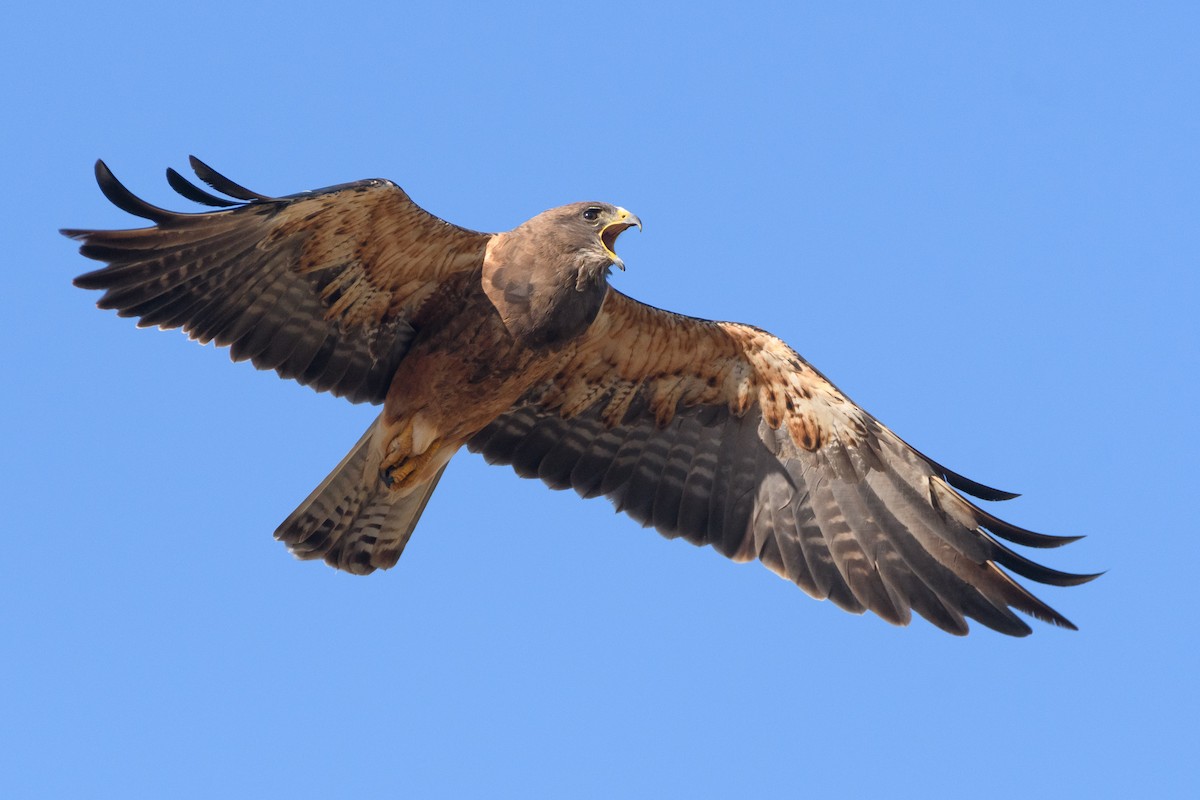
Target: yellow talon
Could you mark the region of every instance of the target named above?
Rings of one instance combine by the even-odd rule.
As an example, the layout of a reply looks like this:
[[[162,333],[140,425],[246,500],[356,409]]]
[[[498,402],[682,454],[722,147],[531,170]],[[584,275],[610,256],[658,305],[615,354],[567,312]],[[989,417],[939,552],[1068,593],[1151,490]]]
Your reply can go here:
[[[381,465],[381,477],[386,485],[394,491],[400,491],[417,482],[413,480],[434,457],[438,451],[431,448],[420,455],[403,459],[397,459],[397,463]]]

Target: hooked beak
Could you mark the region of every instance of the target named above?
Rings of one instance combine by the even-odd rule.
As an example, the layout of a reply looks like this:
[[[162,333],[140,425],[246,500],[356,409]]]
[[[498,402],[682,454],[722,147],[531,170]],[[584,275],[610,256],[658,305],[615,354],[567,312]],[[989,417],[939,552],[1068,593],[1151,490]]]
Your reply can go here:
[[[624,271],[625,267],[623,262],[615,252],[615,244],[618,237],[625,230],[635,226],[641,231],[642,223],[638,217],[625,209],[617,207],[615,220],[604,227],[600,233],[600,239],[607,253],[611,258],[615,266]]]

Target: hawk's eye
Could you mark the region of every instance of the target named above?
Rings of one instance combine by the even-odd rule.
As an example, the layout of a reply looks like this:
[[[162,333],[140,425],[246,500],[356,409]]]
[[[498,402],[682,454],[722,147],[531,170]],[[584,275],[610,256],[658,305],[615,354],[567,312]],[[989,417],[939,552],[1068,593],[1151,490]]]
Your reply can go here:
[[[602,209],[595,207],[588,207],[583,213],[584,219],[588,221],[595,221],[601,213]]]

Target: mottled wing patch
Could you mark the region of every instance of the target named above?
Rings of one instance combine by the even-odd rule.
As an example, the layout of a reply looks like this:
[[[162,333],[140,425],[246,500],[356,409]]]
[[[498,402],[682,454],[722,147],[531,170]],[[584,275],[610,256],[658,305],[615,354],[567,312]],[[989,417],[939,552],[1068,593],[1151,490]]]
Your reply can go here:
[[[369,180],[277,199],[250,192],[193,158],[195,172],[214,189],[236,199],[218,198],[169,170],[169,183],[186,198],[223,210],[188,214],[158,209],[129,192],[100,161],[96,166],[97,180],[106,196],[121,209],[154,222],[154,227],[119,231],[67,230],[63,233],[81,242],[81,254],[108,264],[75,280],[77,286],[105,291],[98,304],[139,320],[139,325],[182,329],[195,339],[230,347],[233,360],[251,360],[258,368],[276,370],[281,376],[359,402],[380,403],[413,334],[409,319],[449,276],[478,268],[489,236],[453,226],[419,208],[400,187],[386,180]]]
[[[1058,546],[1073,539],[1031,533],[1002,522],[963,499],[951,486],[1003,497],[1001,493],[966,480],[920,455],[852,402],[774,336],[748,326],[693,319],[660,311],[611,291],[599,318],[583,339],[566,353],[555,377],[482,431],[467,445],[492,463],[510,463],[521,477],[540,478],[555,489],[573,488],[584,497],[607,496],[620,510],[669,537],[681,537],[739,561],[756,558],[809,593],[857,614],[869,609],[894,624],[908,624],[913,610],[949,633],[966,634],[966,617],[1010,635],[1028,635],[1030,628],[1012,609],[1069,628],[1071,623],[1015,582],[1001,567],[1035,581],[1065,587],[1095,576],[1066,574],[1035,564],[1000,544],[997,537],[1036,547]]]

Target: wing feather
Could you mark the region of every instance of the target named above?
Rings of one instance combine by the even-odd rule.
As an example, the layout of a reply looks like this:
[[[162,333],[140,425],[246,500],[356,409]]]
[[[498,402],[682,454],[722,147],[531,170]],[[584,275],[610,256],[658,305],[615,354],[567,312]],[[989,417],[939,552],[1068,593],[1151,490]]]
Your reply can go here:
[[[737,560],[757,559],[810,594],[858,614],[869,609],[893,624],[908,624],[913,610],[943,630],[965,635],[968,617],[1003,633],[1020,636],[1031,630],[1013,609],[1066,628],[1072,624],[1013,580],[1001,567],[1032,581],[1062,586],[1076,585],[1096,576],[1064,573],[1039,565],[997,542],[996,535],[1025,546],[1054,547],[1075,539],[1027,532],[978,509],[953,489],[996,500],[1014,496],[961,477],[920,454],[856,405],[778,339],[748,326],[694,319],[650,308],[611,290],[600,315],[584,338],[565,352],[554,379],[530,393],[468,443],[492,463],[510,463],[521,476],[540,478],[556,488],[572,487],[584,497],[606,495],[622,512],[670,537],[681,537]]]
[[[236,206],[237,202],[215,196],[188,181],[185,177],[172,168],[167,168],[166,173],[168,183],[178,194],[194,202],[212,207],[225,208]]]
[[[796,535],[798,528],[793,510],[796,500],[791,482],[783,479],[779,476],[769,476],[763,483],[759,514],[756,518],[754,527],[758,556],[762,563],[778,575],[795,583],[811,596],[825,600],[829,595],[828,587],[823,588],[818,573],[810,563],[800,536]]]
[[[268,201],[276,199],[250,190],[234,182],[222,175],[193,155],[189,157],[189,162],[198,177],[216,191],[242,201]]]
[[[137,197],[119,182],[103,162],[96,162],[96,178],[104,195],[120,209],[153,222],[153,227],[118,231],[64,230],[64,234],[81,242],[81,254],[108,265],[76,278],[76,286],[104,291],[97,305],[140,320],[139,325],[182,329],[197,341],[231,347],[231,357],[356,402],[380,403],[413,335],[412,318],[451,277],[479,269],[489,235],[456,227],[420,209],[397,185],[381,180],[369,180],[286,197],[271,197],[244,188],[193,157],[190,164],[204,184],[233,200],[215,196],[168,169],[168,184],[186,199],[221,210],[187,214],[161,209]]]

